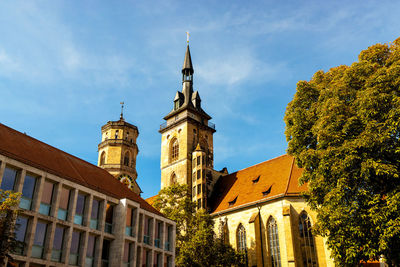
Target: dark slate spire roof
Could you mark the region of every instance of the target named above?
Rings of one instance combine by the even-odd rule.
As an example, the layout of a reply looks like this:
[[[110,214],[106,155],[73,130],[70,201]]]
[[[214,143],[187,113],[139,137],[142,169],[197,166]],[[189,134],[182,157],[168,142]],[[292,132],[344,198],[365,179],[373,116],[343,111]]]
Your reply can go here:
[[[191,57],[190,52],[189,45],[187,45],[187,47],[186,51],[183,65],[182,70],[182,74],[186,69],[190,70],[190,74],[193,74],[194,70],[193,69]]]

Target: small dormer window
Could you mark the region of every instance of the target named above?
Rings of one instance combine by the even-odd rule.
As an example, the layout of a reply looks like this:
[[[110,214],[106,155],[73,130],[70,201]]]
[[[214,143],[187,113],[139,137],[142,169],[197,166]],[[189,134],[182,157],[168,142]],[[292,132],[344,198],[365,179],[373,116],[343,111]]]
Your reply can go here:
[[[258,176],[258,177],[252,180],[253,184],[259,183],[258,182],[260,178],[260,176]]]
[[[179,99],[178,99],[174,101],[174,110],[175,110],[179,109]]]
[[[238,197],[237,195],[234,199],[228,202],[229,207],[233,206],[235,204]]]
[[[115,139],[118,139],[119,133],[119,131],[117,129],[115,132]]]
[[[271,192],[272,184],[267,190],[262,192],[263,196],[266,196]]]

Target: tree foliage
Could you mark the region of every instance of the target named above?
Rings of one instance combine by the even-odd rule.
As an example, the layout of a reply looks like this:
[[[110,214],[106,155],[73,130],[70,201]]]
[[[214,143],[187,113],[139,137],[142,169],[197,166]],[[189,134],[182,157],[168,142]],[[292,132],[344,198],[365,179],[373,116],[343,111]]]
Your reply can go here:
[[[194,266],[230,266],[240,264],[241,258],[239,254],[229,245],[225,243],[214,234],[214,222],[211,216],[203,210],[195,212],[195,203],[191,201],[188,191],[187,185],[174,184],[172,186],[162,189],[152,205],[156,208],[168,218],[174,220],[177,226],[176,237],[176,255],[175,262],[177,266]]]
[[[390,44],[376,44],[361,52],[358,61],[349,66],[334,67],[327,72],[317,71],[310,81],[298,81],[297,91],[292,101],[288,104],[285,116],[288,153],[294,155],[297,163],[304,171],[300,181],[309,183],[309,190],[304,194],[309,204],[317,213],[318,221],[316,225],[316,233],[327,237],[327,243],[337,264],[351,266],[357,265],[361,261],[373,259],[377,260],[383,253],[391,266],[400,264],[400,132],[400,38]]]
[[[9,253],[13,253],[17,249],[21,247],[21,243],[15,239],[14,225],[14,221],[18,213],[17,207],[18,207],[20,197],[21,193],[16,193],[12,191],[6,191],[0,190],[0,266],[3,266],[6,258],[11,258]]]

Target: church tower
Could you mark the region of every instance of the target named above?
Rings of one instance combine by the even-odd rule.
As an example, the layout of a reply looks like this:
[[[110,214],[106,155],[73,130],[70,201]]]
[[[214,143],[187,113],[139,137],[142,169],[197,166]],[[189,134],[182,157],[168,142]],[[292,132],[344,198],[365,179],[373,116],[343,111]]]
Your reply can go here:
[[[101,127],[102,136],[102,140],[98,147],[98,166],[106,170],[116,178],[128,186],[131,190],[140,195],[141,191],[136,181],[137,177],[136,166],[136,158],[139,151],[136,142],[136,140],[139,134],[138,130],[136,126],[127,122],[124,120],[122,110],[119,121],[109,121]]]
[[[215,132],[215,125],[210,122],[211,118],[201,107],[201,101],[199,93],[193,89],[193,76],[194,72],[188,43],[186,50],[182,71],[182,91],[177,92],[173,101],[173,110],[164,117],[165,122],[160,126],[161,140],[161,188],[167,187],[174,183],[186,184],[193,188],[192,197],[198,203],[198,207],[202,207],[206,204],[205,199],[208,194],[206,185],[208,177],[212,180],[213,160],[213,135]]]

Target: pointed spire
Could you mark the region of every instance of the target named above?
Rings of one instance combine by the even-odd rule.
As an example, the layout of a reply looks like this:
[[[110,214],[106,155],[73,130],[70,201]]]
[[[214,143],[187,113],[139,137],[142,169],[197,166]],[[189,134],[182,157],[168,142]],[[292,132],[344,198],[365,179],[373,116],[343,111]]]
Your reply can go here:
[[[189,46],[189,44],[188,43],[186,51],[183,65],[182,69],[182,73],[187,75],[188,74],[193,74],[194,70],[193,69],[191,57]]]

